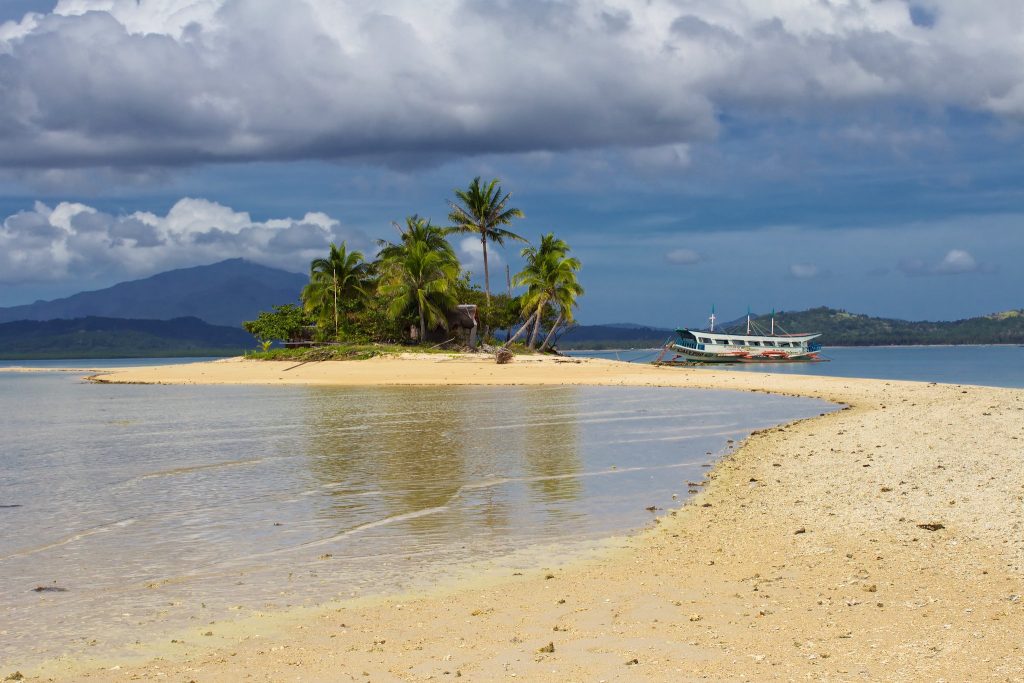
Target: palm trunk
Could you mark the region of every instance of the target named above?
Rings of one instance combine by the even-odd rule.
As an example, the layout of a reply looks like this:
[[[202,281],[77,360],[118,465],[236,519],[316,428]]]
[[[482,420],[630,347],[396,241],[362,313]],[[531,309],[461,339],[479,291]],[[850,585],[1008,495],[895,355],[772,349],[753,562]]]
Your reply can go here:
[[[546,336],[540,348],[541,351],[545,350],[549,343],[552,339],[556,331],[560,325],[563,317],[563,313],[559,313],[559,314],[556,320],[548,334]]]
[[[485,274],[485,292],[486,302],[489,308],[490,303],[489,280],[489,272],[487,246],[487,235],[482,230],[481,235],[483,259]]]
[[[532,322],[535,314],[531,314],[524,323],[515,334],[514,336],[507,340],[505,346],[509,346],[521,336],[523,332],[527,330]]]
[[[339,334],[339,321],[338,298],[338,284],[336,272],[334,272],[333,282],[334,310],[335,340],[337,341]]]
[[[489,289],[489,272],[486,233],[482,233],[482,240],[483,258],[485,274],[485,286],[486,308],[488,315],[490,315],[491,309],[491,301]],[[482,330],[482,337],[485,341],[489,336],[489,327],[485,324]]]
[[[533,329],[528,347],[532,350],[535,349],[537,337],[539,333],[540,326],[543,308],[545,304],[541,303],[538,307]]]
[[[425,318],[422,304],[418,307],[419,313],[419,319],[420,337],[419,341],[422,346],[425,342],[426,329],[425,324]]]

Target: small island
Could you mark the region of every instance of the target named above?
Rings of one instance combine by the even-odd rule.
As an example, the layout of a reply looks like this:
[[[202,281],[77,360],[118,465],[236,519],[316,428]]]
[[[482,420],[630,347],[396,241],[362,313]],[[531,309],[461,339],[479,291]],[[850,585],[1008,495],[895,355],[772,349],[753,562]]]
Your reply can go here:
[[[256,337],[263,349],[247,354],[251,358],[270,360],[288,359],[301,361],[359,359],[408,350],[493,350],[500,344],[505,359],[513,346],[520,351],[549,351],[562,332],[574,324],[574,311],[584,290],[576,277],[582,263],[570,254],[570,245],[550,232],[520,250],[525,266],[513,275],[506,269],[506,292],[491,293],[487,245],[503,246],[506,241],[527,242],[525,238],[504,227],[524,214],[509,204],[512,194],[503,192],[497,178],[483,184],[477,176],[465,190],[454,190],[455,200],[449,200],[448,226],[439,226],[418,215],[407,216],[403,224],[392,223],[398,235],[395,241],[379,240],[377,258],[369,261],[362,252],[332,243],[328,254],[310,262],[309,281],[301,291],[301,305],[283,304],[243,324],[244,329]],[[455,234],[472,234],[480,239],[484,280],[483,288],[471,282],[473,274],[463,266],[448,238]],[[513,287],[525,290],[514,296]]]

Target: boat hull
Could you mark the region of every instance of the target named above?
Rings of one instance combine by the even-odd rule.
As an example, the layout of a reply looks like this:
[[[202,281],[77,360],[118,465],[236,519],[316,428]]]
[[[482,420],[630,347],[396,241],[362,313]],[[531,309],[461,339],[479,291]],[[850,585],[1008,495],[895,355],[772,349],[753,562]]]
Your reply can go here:
[[[700,364],[779,363],[820,362],[824,360],[819,357],[817,352],[799,352],[795,353],[777,352],[754,352],[748,351],[724,352],[705,351],[675,344],[671,344],[667,350],[674,352],[674,357],[667,360],[663,358],[659,359],[658,364]]]

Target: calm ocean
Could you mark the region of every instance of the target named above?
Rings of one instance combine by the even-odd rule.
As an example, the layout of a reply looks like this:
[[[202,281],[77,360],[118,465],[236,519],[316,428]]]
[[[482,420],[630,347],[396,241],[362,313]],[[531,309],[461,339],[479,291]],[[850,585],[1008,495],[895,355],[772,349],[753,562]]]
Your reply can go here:
[[[752,430],[836,408],[816,400],[696,390],[560,387],[367,388],[96,385],[82,382],[76,372],[17,373],[0,371],[0,414],[4,415],[0,475],[0,661],[9,671],[64,652],[117,653],[124,643],[165,637],[174,630],[259,610],[396,590],[450,579],[469,563],[487,561],[492,566],[541,566],[651,523],[647,507],[672,508],[688,496],[689,482],[703,480],[706,466]],[[108,361],[84,361],[79,367],[111,366]],[[77,365],[63,360],[49,367]]]
[[[1024,346],[1001,346],[828,347],[823,350],[822,357],[829,358],[830,362],[816,363],[715,365],[715,369],[796,374],[809,374],[934,382],[1020,388],[1024,387]],[[627,350],[623,351],[572,351],[569,355],[615,359],[633,362],[649,362],[657,356],[656,350]]]

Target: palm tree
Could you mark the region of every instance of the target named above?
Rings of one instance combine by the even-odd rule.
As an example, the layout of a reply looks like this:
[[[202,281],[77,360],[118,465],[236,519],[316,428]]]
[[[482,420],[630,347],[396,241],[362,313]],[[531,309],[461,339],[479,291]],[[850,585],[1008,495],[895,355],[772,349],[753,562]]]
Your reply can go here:
[[[383,239],[377,241],[380,248],[378,255],[379,260],[386,261],[392,255],[400,253],[402,249],[414,243],[421,242],[427,245],[429,249],[445,253],[448,258],[457,261],[457,257],[453,248],[446,238],[447,229],[432,225],[429,220],[415,214],[406,218],[404,227],[396,222],[392,222],[393,227],[399,232],[399,243],[395,244]]]
[[[481,240],[484,268],[486,303],[490,304],[488,253],[488,240],[502,246],[507,239],[526,242],[525,238],[501,227],[510,224],[514,218],[523,218],[521,209],[507,207],[511,193],[503,194],[497,178],[493,179],[485,185],[481,185],[481,179],[478,175],[470,184],[467,190],[453,190],[458,202],[448,201],[450,208],[449,221],[453,224],[449,231],[459,233],[471,233],[479,235]]]
[[[433,327],[438,326],[448,329],[447,313],[457,305],[454,289],[460,272],[459,263],[451,246],[444,237],[445,231],[432,225],[424,219],[414,216],[407,219],[405,229],[398,226],[402,236],[399,243],[382,243],[382,280],[378,290],[382,296],[389,299],[388,315],[397,319],[411,309],[416,309],[419,322],[420,342],[425,339],[428,324]]]
[[[539,247],[526,247],[521,252],[527,263],[513,279],[515,286],[526,286],[527,290],[521,299],[524,313],[529,312],[526,322],[508,342],[514,341],[532,325],[533,329],[529,343],[531,349],[535,347],[542,318],[547,307],[553,306],[558,312],[555,322],[541,346],[542,351],[553,338],[554,331],[564,322],[569,323],[573,322],[573,309],[576,305],[576,299],[583,294],[584,290],[577,280],[577,273],[582,266],[577,258],[566,256],[571,248],[562,240],[554,237],[552,233],[543,236]]]
[[[341,307],[347,299],[366,297],[372,274],[372,265],[366,262],[361,251],[348,251],[344,241],[339,246],[331,242],[328,257],[314,259],[310,266],[310,282],[302,290],[301,297],[305,310],[313,314],[321,321],[333,315],[334,337],[338,338],[340,326],[339,320]]]

